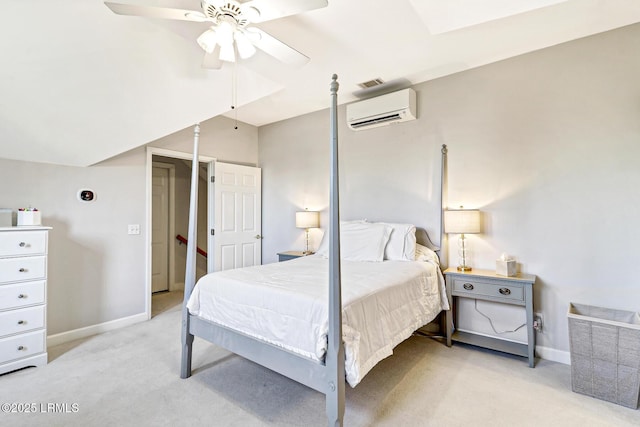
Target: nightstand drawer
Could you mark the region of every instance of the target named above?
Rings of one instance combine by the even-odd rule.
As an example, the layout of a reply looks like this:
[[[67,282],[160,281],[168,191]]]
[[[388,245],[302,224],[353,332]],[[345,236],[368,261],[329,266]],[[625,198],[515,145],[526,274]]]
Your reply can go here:
[[[520,301],[524,301],[524,292],[522,287],[497,283],[484,282],[476,280],[470,280],[462,278],[454,278],[453,283],[452,295],[463,296],[471,298],[481,298],[501,300]]]
[[[13,256],[25,256],[45,254],[47,246],[47,231],[10,231],[12,232],[0,233],[0,257]]]
[[[40,306],[8,311],[0,313],[0,337],[6,336],[19,333],[26,332],[37,329],[43,328],[45,323],[45,305],[40,305]]]
[[[42,279],[46,277],[46,256],[35,256],[31,257],[10,258],[0,259],[0,283],[5,283],[23,281]]]
[[[34,282],[20,283],[0,286],[0,310],[12,309],[45,303],[45,281],[36,281]]]

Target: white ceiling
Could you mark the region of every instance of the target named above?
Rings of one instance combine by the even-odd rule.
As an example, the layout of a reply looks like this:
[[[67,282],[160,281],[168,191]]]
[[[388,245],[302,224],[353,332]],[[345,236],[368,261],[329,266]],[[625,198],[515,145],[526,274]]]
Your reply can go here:
[[[79,166],[90,165],[221,114],[231,116],[233,67],[226,64],[221,70],[201,69],[202,51],[194,41],[207,24],[159,20],[115,15],[99,0],[10,0],[0,2],[0,51],[3,59],[0,68],[0,157]],[[328,107],[330,75],[337,72],[340,84],[339,103],[354,101],[358,83],[376,78],[391,81],[405,79],[414,84],[640,21],[640,0],[410,0],[329,0],[329,7],[264,23],[259,27],[312,58],[303,68],[291,68],[262,53],[237,65],[239,121],[259,126]],[[116,0],[121,2],[199,10],[199,0]]]

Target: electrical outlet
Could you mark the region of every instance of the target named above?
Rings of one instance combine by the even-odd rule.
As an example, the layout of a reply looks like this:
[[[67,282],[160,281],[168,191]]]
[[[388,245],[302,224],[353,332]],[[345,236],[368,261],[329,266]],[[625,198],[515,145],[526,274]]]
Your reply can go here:
[[[139,235],[140,233],[140,225],[138,224],[129,224],[128,227],[128,234],[131,235]]]
[[[534,313],[533,327],[537,332],[542,333],[543,331],[543,326],[544,322],[543,321],[543,317],[541,313]]]

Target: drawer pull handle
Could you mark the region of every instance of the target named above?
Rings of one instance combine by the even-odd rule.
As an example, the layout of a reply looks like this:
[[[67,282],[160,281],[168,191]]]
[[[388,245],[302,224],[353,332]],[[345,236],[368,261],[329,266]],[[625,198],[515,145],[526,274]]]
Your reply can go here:
[[[19,247],[24,247],[26,246],[26,242],[20,242],[19,245]]]
[[[499,290],[500,294],[505,295],[510,295],[511,293],[510,289],[506,288],[500,288]]]
[[[26,324],[26,321],[22,320],[20,320],[17,322],[19,325],[23,325]]]
[[[28,298],[27,297],[27,295],[23,294],[19,294],[18,297],[20,299]]]
[[[19,271],[20,272],[22,273],[27,272],[27,269],[25,268],[20,268]]]
[[[22,351],[26,350],[26,347],[25,347],[21,345],[17,347],[18,351]]]
[[[474,286],[470,283],[466,283],[462,285],[465,290],[473,290],[474,288]]]

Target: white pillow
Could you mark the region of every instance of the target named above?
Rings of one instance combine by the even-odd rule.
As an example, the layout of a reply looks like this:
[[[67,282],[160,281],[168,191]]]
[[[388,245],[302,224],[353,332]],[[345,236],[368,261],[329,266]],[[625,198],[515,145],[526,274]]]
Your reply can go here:
[[[440,265],[439,259],[436,253],[430,249],[420,244],[416,243],[415,250],[415,261],[431,262],[436,265]]]
[[[321,241],[315,253],[320,254],[326,257],[328,256],[329,244],[329,237],[328,228],[326,229],[322,237]],[[341,229],[342,231],[346,224],[367,223],[367,219],[360,219],[358,220],[340,221]]]
[[[415,225],[411,224],[385,223],[379,223],[384,224],[392,228],[392,232],[388,243],[385,249],[384,258],[386,260],[403,260],[412,261],[415,259],[416,237],[416,229]]]
[[[384,249],[388,242],[392,229],[386,225],[361,222],[349,222],[351,223],[341,224],[340,245],[341,259],[356,261],[366,261],[379,262],[384,260]],[[328,257],[328,235],[319,246],[321,246],[316,253],[321,256]],[[326,241],[326,244],[322,244]]]

